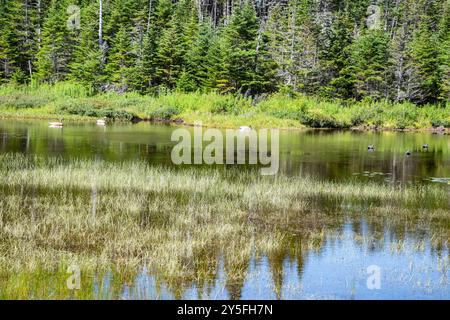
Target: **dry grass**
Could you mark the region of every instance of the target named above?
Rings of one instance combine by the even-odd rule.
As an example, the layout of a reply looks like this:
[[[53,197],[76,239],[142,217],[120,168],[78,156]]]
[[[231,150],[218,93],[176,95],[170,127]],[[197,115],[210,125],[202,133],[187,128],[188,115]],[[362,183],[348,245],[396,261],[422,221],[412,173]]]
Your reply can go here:
[[[23,283],[29,274],[43,274],[44,279],[48,272],[65,270],[67,266],[76,263],[88,272],[106,272],[112,268],[126,280],[129,273],[138,272],[144,266],[169,285],[176,296],[187,281],[202,284],[214,281],[218,271],[219,258],[223,258],[229,282],[242,283],[252,254],[265,255],[274,258],[291,250],[293,256],[305,249],[320,248],[324,240],[325,228],[333,228],[344,221],[346,214],[357,215],[364,214],[370,221],[408,227],[436,225],[443,229],[448,222],[448,189],[434,186],[408,187],[381,186],[377,184],[336,183],[321,181],[305,177],[261,177],[256,170],[180,168],[154,167],[141,162],[108,163],[104,162],[36,158],[13,154],[0,155],[0,278],[7,273],[21,273],[7,287],[11,289]],[[449,234],[441,229],[440,233],[444,238]]]

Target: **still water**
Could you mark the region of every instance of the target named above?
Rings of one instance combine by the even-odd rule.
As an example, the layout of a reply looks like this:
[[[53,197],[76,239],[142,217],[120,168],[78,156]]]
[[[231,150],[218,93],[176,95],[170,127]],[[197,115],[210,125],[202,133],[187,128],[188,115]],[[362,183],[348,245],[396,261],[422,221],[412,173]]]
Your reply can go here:
[[[319,247],[302,245],[300,250],[291,250],[291,244],[283,251],[267,256],[252,256],[241,280],[233,282],[228,281],[224,258],[217,252],[218,269],[212,281],[184,284],[181,290],[175,290],[159,279],[157,275],[143,268],[134,278],[112,286],[115,276],[113,272],[100,275],[90,275],[92,296],[101,299],[278,299],[450,299],[450,283],[448,278],[449,254],[446,240],[438,246],[433,243],[436,230],[425,229],[397,226],[394,231],[387,221],[380,222],[368,221],[361,215],[353,214],[343,218],[324,239]],[[450,136],[427,133],[361,132],[304,130],[280,132],[280,173],[292,176],[311,176],[321,179],[339,181],[350,180],[379,182],[381,187],[386,184],[435,184],[450,191]],[[63,129],[49,129],[46,121],[13,121],[1,120],[0,125],[0,153],[15,152],[46,157],[89,158],[111,161],[143,160],[156,165],[171,165],[170,154],[175,143],[170,140],[172,131],[177,127],[152,125],[147,123],[131,124],[120,124],[102,127],[87,123],[66,124]],[[371,266],[378,268],[380,279],[377,289],[370,286],[372,278]],[[367,145],[375,145],[375,152],[368,152]],[[425,144],[430,145],[427,151],[421,147]],[[449,226],[441,232],[448,234]],[[292,241],[302,241],[297,237]],[[411,156],[405,154],[409,149]]]
[[[445,178],[450,176],[450,137],[446,135],[434,135],[429,133],[361,132],[320,130],[280,131],[280,172],[289,175],[308,175],[320,178],[337,180],[356,179],[377,180],[391,182],[408,182],[421,183],[426,181],[445,182]],[[69,158],[92,158],[112,161],[141,159],[155,164],[170,165],[170,154],[175,143],[171,141],[171,134],[176,127],[153,125],[148,123],[130,124],[120,124],[104,127],[86,123],[67,124],[63,129],[48,128],[47,121],[12,121],[2,120],[0,124],[0,152],[18,152],[43,156],[57,156]],[[367,152],[368,145],[375,145],[375,152]],[[425,151],[421,147],[428,143],[429,149]],[[413,152],[411,156],[404,156],[407,151]]]

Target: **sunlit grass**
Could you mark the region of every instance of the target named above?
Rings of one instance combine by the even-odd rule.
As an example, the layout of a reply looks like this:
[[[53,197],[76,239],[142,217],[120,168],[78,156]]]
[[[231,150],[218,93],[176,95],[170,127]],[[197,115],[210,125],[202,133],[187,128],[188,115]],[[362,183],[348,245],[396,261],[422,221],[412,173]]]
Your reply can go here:
[[[337,100],[330,101],[325,99],[298,94],[291,96],[276,94],[255,100],[237,95],[223,95],[212,92],[208,93],[197,92],[187,93],[175,91],[153,96],[143,96],[133,92],[122,94],[111,92],[94,94],[92,90],[79,84],[68,82],[62,82],[55,85],[0,86],[0,117],[42,118],[66,117],[72,120],[82,120],[88,118],[108,117],[118,120],[129,120],[134,117],[143,119],[168,121],[181,119],[190,124],[202,120],[205,126],[232,127],[248,125],[258,128],[266,127],[291,128],[313,127],[318,128],[360,128],[365,126],[387,129],[420,129],[438,126],[450,127],[449,105],[432,105],[418,106],[408,102],[396,103],[369,101],[349,103]]]
[[[16,155],[1,155],[0,160],[2,198],[0,213],[3,243],[13,242],[19,246],[2,246],[8,251],[14,248],[16,258],[23,256],[24,260],[16,259],[17,267],[38,262],[39,256],[47,254],[73,258],[77,256],[101,263],[114,260],[126,264],[137,264],[149,258],[167,259],[169,273],[175,270],[176,260],[191,257],[195,251],[210,246],[217,248],[232,246],[237,241],[236,247],[241,247],[240,237],[248,243],[251,228],[269,225],[274,228],[287,225],[291,219],[326,216],[326,207],[335,206],[345,200],[366,209],[367,213],[387,216],[394,211],[405,218],[415,210],[399,209],[403,206],[413,207],[431,203],[435,207],[447,207],[447,190],[433,186],[405,187],[381,186],[377,184],[337,183],[321,181],[306,177],[261,177],[256,171],[173,169],[149,166],[141,162],[126,162],[118,164],[88,161],[65,161],[54,159],[47,160]],[[271,248],[277,232],[261,236],[255,234],[254,243]],[[445,217],[445,212],[434,209],[432,218]],[[96,213],[92,213],[93,193],[97,194]],[[43,259],[42,263],[51,264],[53,259]],[[3,263],[12,263],[3,256]],[[34,259],[28,259],[35,253]]]
[[[118,283],[138,272],[144,267],[169,286],[170,291],[179,296],[187,283],[205,284],[213,282],[217,275],[219,259],[223,259],[229,283],[244,282],[252,255],[267,256],[275,262],[292,250],[292,256],[302,255],[301,250],[319,250],[325,240],[349,216],[363,216],[375,225],[389,225],[401,235],[405,230],[420,227],[433,228],[432,244],[439,247],[448,240],[448,188],[432,185],[410,187],[351,182],[342,183],[318,180],[310,177],[260,176],[257,170],[241,170],[237,168],[174,168],[153,166],[137,161],[132,162],[110,163],[99,161],[50,159],[12,154],[2,154],[0,158],[0,276],[5,287],[0,295],[16,297],[33,294],[51,298],[51,290],[39,283],[39,277],[57,282],[59,297],[70,297],[71,291],[60,286],[68,265],[78,264],[86,275],[104,274],[113,269],[118,276]],[[82,292],[78,298],[93,298],[92,293]],[[36,287],[25,285],[26,281],[36,281]],[[374,236],[383,236],[374,229]],[[35,280],[28,280],[34,272]]]

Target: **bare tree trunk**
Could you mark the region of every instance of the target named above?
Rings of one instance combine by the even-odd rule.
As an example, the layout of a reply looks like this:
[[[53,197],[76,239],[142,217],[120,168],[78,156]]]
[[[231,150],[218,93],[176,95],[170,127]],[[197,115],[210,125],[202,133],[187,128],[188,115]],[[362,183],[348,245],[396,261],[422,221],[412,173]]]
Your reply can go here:
[[[203,22],[203,17],[202,4],[202,0],[197,0],[198,14],[198,20],[201,22]]]
[[[41,0],[38,0],[37,2],[38,20],[37,32],[38,40],[37,38],[38,45],[38,49],[40,49],[40,45],[42,40],[41,37],[41,27],[42,15],[42,11]]]
[[[232,8],[232,0],[227,0],[226,2],[226,6],[225,10],[226,14],[225,24],[226,26],[229,22],[230,16],[231,16]]]
[[[29,32],[30,28],[30,21],[29,17],[28,8],[29,5],[27,0],[24,1],[25,17],[25,29],[26,27],[25,34],[25,44],[28,45],[30,41],[31,41]],[[27,66],[30,77],[31,78],[32,76],[31,59],[28,59],[27,64]]]
[[[294,5],[292,17],[292,24],[291,29],[292,35],[291,35],[290,56],[290,65],[292,65],[294,61],[295,52],[296,36],[296,29],[297,11],[297,7],[298,6]],[[289,70],[288,77],[288,85],[293,85],[293,77],[292,70]]]
[[[32,78],[32,65],[31,60],[28,60],[28,67],[30,78]]]
[[[102,36],[103,30],[103,1],[101,0],[99,0],[99,22],[98,39],[100,48],[102,48],[103,44],[103,40]]]
[[[217,0],[214,0],[213,3],[213,25],[216,26],[217,26]]]
[[[153,0],[149,0],[149,8],[148,12],[147,29],[147,34],[149,31],[151,22],[152,8],[152,4]]]

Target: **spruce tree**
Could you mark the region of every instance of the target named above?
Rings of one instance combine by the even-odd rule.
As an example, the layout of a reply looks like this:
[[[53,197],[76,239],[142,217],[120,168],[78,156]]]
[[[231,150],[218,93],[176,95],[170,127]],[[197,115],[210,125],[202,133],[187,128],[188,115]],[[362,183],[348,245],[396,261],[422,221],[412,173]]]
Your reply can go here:
[[[330,27],[324,28],[320,35],[318,35],[318,55],[320,60],[319,67],[320,78],[317,79],[317,92],[322,95],[347,99],[353,95],[353,79],[351,79],[354,72],[350,57],[352,50],[350,46],[353,40],[352,35],[352,30],[354,27],[349,16],[349,12],[345,10],[338,11]]]
[[[387,38],[383,31],[379,30],[369,30],[364,34],[351,45],[350,50],[350,64],[341,72],[341,76],[346,73],[348,86],[353,85],[354,91],[353,98],[358,100],[367,97],[378,100],[384,97],[386,92],[385,81],[388,65],[388,53]]]
[[[207,21],[198,24],[198,33],[194,41],[188,47],[186,55],[186,65],[185,69],[192,84],[196,89],[209,87],[208,78],[210,77],[209,72],[210,65],[209,60],[215,58],[211,56],[208,57],[208,53],[213,43],[214,33],[211,22]]]
[[[437,8],[434,0],[426,0],[424,10],[422,13],[418,29],[411,44],[411,49],[413,61],[417,71],[416,75],[420,81],[421,85],[420,93],[416,98],[415,102],[422,103],[437,102],[440,95],[440,76],[439,65],[440,67],[439,54],[439,34],[437,31],[438,21],[436,20]]]
[[[76,81],[79,81],[84,84],[98,89],[101,85],[102,69],[102,54],[99,42],[98,41],[98,15],[99,7],[97,3],[91,4],[84,8],[81,13],[81,27],[79,39],[74,50],[74,57],[73,61],[70,65],[70,70],[69,79]]]
[[[129,87],[135,70],[134,68],[135,64],[135,51],[130,40],[127,26],[121,26],[117,33],[111,41],[111,48],[105,69],[106,78],[103,80],[113,86],[112,89],[122,92],[126,91]]]
[[[358,0],[289,0],[277,1],[237,0],[223,1],[171,0],[0,0],[0,83],[25,83],[33,79],[52,82],[68,79],[92,86],[99,90],[134,90],[143,93],[154,93],[163,87],[187,91],[202,90],[216,90],[222,93],[235,93],[254,96],[279,90],[291,93],[296,92],[342,99],[388,98],[397,101],[411,101],[417,103],[446,103],[449,99],[450,86],[449,29],[449,0],[388,0],[384,1]],[[69,4],[81,7],[81,30],[67,28]]]
[[[58,81],[65,80],[69,70],[69,65],[72,59],[72,55],[75,43],[75,30],[68,28],[67,23],[68,17],[67,12],[68,2],[64,1],[53,1],[49,9],[48,15],[44,22],[42,34],[42,41],[40,49],[37,55],[36,68],[37,66],[37,77],[40,81],[44,81],[54,83]]]
[[[36,32],[37,16],[36,8],[31,1],[16,0],[0,1],[0,23],[1,27],[0,38],[0,59],[1,63],[0,70],[1,77],[4,81],[11,78],[17,71],[16,79],[21,78],[28,78],[32,76],[33,71],[33,62],[35,58],[37,47],[37,36]]]
[[[157,61],[156,75],[158,78],[158,82],[165,87],[170,88],[175,88],[177,80],[182,70],[185,59],[184,58],[186,48],[184,32],[185,30],[186,16],[187,12],[183,2],[177,3],[177,5],[171,19],[168,24],[166,29],[163,30],[158,46],[156,59]]]
[[[264,87],[274,89],[270,79],[273,79],[275,69],[273,61],[267,51],[267,38],[259,28],[259,22],[254,9],[250,3],[246,2],[241,7],[236,9],[232,17],[229,25],[224,29],[222,47],[223,52],[222,57],[223,72],[219,75],[218,84],[219,89],[223,92],[238,91],[246,95],[251,95],[259,93]],[[259,57],[261,64],[259,70],[257,65]]]
[[[450,103],[450,2],[446,2],[443,9],[443,15],[440,22],[439,29],[439,41],[440,45],[439,50],[439,59],[440,67],[439,65],[440,83],[440,93],[439,100],[445,103]]]
[[[226,70],[228,70],[227,62],[224,57],[224,42],[221,36],[222,33],[221,30],[217,30],[212,33],[209,39],[209,45],[203,64],[205,68],[206,77],[203,81],[203,87],[213,90],[218,89],[224,92],[229,91],[221,86],[229,81],[225,79],[226,75]]]

